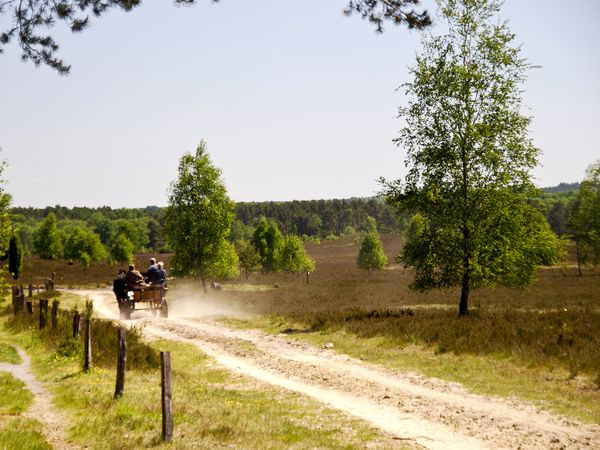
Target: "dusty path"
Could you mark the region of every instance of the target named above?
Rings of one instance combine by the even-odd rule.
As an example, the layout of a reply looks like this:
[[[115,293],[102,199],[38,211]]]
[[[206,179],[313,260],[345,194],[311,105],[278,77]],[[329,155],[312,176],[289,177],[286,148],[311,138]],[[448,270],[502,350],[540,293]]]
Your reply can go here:
[[[44,425],[44,432],[47,442],[51,444],[53,448],[64,449],[79,448],[67,442],[66,435],[66,429],[68,422],[65,418],[52,404],[50,394],[35,377],[31,370],[30,360],[27,354],[21,348],[16,348],[22,360],[21,364],[0,363],[0,371],[8,372],[25,384],[26,388],[34,394],[34,398],[32,406],[22,416],[37,420]]]
[[[284,336],[269,336],[257,331],[231,329],[206,318],[198,319],[173,316],[167,320],[154,319],[142,311],[134,313],[133,322],[144,323],[146,335],[189,342],[197,346],[225,367],[269,384],[305,394],[333,407],[360,418],[393,435],[429,449],[585,449],[600,448],[600,427],[583,424],[548,414],[530,406],[470,394],[458,385],[403,372],[384,369],[326,349],[320,349],[290,340]],[[93,298],[97,314],[113,319],[118,317],[112,294],[107,291],[88,291],[83,293]]]

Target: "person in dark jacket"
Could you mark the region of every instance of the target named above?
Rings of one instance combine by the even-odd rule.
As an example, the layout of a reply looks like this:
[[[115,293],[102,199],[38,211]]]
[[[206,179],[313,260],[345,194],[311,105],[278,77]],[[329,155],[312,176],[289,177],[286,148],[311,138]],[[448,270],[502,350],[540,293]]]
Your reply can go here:
[[[158,266],[156,262],[156,259],[152,257],[151,259],[150,257],[150,265],[146,272],[143,274],[145,279],[146,284],[147,283],[151,283],[153,280],[155,272],[158,270]]]
[[[168,274],[167,273],[165,269],[164,271],[164,263],[162,262],[158,262],[157,265],[157,269],[153,274],[153,278],[151,281],[151,285],[154,286],[160,285],[164,285],[166,286]]]
[[[116,297],[118,303],[120,304],[127,299],[126,288],[127,290],[126,271],[121,268],[118,273],[113,280],[113,291]]]

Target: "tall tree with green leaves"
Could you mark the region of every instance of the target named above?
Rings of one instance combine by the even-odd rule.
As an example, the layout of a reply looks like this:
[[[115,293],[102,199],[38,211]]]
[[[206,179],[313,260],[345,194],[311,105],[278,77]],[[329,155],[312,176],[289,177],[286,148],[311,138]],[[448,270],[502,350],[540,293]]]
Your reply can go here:
[[[309,256],[301,239],[295,235],[286,235],[283,240],[279,257],[278,266],[281,270],[288,272],[300,272],[313,271],[315,267],[315,261]]]
[[[256,250],[253,244],[248,240],[242,239],[243,240],[238,240],[235,244],[237,254],[239,259],[240,265],[244,270],[245,276],[247,280],[249,276],[249,273],[260,266],[260,256]]]
[[[75,261],[79,261],[84,267],[88,267],[91,261],[98,262],[106,259],[107,255],[106,249],[100,240],[100,237],[90,229],[85,229],[78,226],[74,226],[68,231],[63,247],[64,258]]]
[[[10,216],[10,208],[11,196],[4,190],[4,182],[2,175],[7,166],[6,161],[2,160],[0,163],[0,255],[5,255],[8,249],[11,236],[13,232]],[[4,276],[4,267],[0,267],[0,304],[3,301],[6,289],[6,282]]]
[[[269,272],[279,270],[278,263],[283,242],[283,237],[276,222],[272,220],[268,221],[264,216],[262,216],[254,231],[252,242],[260,256],[260,260],[263,270]]]
[[[357,264],[360,269],[368,270],[369,276],[372,275],[373,270],[381,269],[386,266],[387,260],[379,234],[376,232],[369,232],[364,235],[357,257]]]
[[[585,178],[581,185],[569,216],[568,225],[569,235],[575,242],[577,255],[579,275],[582,275],[581,265],[589,260],[594,264],[600,263],[600,160],[587,168]]]
[[[35,252],[39,257],[44,259],[53,260],[62,258],[63,253],[62,238],[57,226],[57,219],[55,213],[49,213],[36,230],[34,234],[33,246]]]
[[[205,293],[207,289],[206,281],[210,277],[225,279],[239,275],[238,258],[234,248],[228,239],[234,217],[234,204],[230,199],[221,178],[221,170],[214,166],[206,148],[206,143],[202,141],[194,154],[186,153],[180,159],[177,179],[170,184],[169,203],[165,216],[165,231],[170,248],[176,253],[171,261],[173,273],[200,277]]]
[[[124,264],[128,264],[133,262],[133,254],[135,249],[135,245],[123,234],[119,234],[113,240],[112,244],[110,248],[110,256],[113,261]]]
[[[420,222],[407,241],[400,258],[405,265],[416,270],[413,288],[419,290],[460,286],[459,315],[467,314],[470,288],[485,285],[526,285],[534,280],[536,267],[550,255],[559,258],[560,248],[556,239],[548,241],[540,211],[532,199],[538,194],[531,181],[530,170],[536,165],[539,151],[527,136],[531,118],[522,115],[521,87],[530,66],[520,54],[520,48],[513,44],[514,36],[506,23],[497,18],[501,5],[498,0],[439,0],[441,19],[447,23],[447,33],[437,36],[428,33],[423,39],[423,49],[411,71],[414,79],[405,85],[409,105],[400,108],[400,117],[406,122],[396,142],[405,149],[408,173],[404,181],[385,182],[388,200],[402,209],[419,212]]]

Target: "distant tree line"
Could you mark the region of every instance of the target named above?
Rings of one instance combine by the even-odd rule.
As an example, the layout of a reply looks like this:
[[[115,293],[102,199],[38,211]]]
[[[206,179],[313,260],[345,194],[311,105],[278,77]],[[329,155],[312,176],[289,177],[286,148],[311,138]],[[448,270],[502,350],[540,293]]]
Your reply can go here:
[[[349,199],[273,202],[254,202],[238,203],[234,205],[235,218],[232,228],[231,241],[235,242],[242,239],[250,239],[262,216],[274,222],[284,235],[295,235],[306,238],[330,238],[370,231],[375,221],[378,232],[384,233],[400,232],[408,223],[409,215],[399,217],[381,198],[353,198]],[[57,205],[45,208],[19,207],[11,207],[11,218],[26,253],[37,253],[34,247],[36,231],[49,216],[53,216],[56,223],[57,232],[62,242],[75,229],[92,232],[98,235],[101,243],[109,249],[125,237],[132,243],[134,252],[149,250],[154,252],[168,251],[164,232],[166,208],[151,206],[143,208],[125,208],[113,209],[107,206],[98,208],[80,207],[69,208]],[[62,253],[57,250],[54,255]]]
[[[10,211],[13,233],[18,239],[19,251],[51,259],[63,258],[80,262],[86,266],[90,262],[109,258],[120,262],[130,260],[135,252],[169,252],[165,234],[165,218],[166,208],[153,206],[143,208],[79,207],[70,208],[57,205],[44,208],[12,207]],[[361,233],[408,233],[412,214],[407,211],[399,214],[381,198],[352,198],[345,199],[267,202],[242,202],[234,204],[235,215],[228,240],[236,247],[242,269],[247,272],[255,269],[272,270],[276,267],[273,259],[260,246],[256,229],[262,230],[266,224],[288,240],[288,249],[298,244],[290,236],[295,236],[305,240],[332,239],[342,236],[355,236]],[[562,184],[555,187],[541,189],[537,200],[543,205],[546,218],[551,228],[559,237],[570,238],[581,236],[581,261],[595,261],[593,246],[584,242],[593,242],[594,232],[578,233],[574,227],[586,221],[573,219],[580,203],[580,183]],[[276,268],[283,269],[293,267],[310,267],[310,263],[293,261],[287,255],[287,261]],[[583,213],[590,215],[590,209],[584,201]],[[593,185],[593,180],[587,180],[585,186]],[[592,165],[587,176],[592,177]],[[281,253],[283,246],[276,251]]]
[[[375,219],[379,233],[389,233],[401,231],[408,223],[409,215],[399,217],[389,205],[381,198],[352,198],[350,199],[316,200],[277,202],[251,202],[237,203],[235,207],[237,219],[247,226],[255,226],[262,216],[275,221],[283,233],[324,238],[331,236],[339,236],[352,234],[369,230],[370,220]]]

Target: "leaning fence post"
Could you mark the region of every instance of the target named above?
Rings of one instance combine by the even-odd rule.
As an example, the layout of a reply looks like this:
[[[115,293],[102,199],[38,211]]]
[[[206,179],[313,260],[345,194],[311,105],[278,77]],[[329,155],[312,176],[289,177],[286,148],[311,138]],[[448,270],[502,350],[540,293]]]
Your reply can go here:
[[[123,395],[125,379],[126,359],[127,352],[126,335],[126,331],[123,326],[119,326],[118,331],[118,336],[119,346],[117,366],[116,386],[114,396],[115,400]]]
[[[61,303],[57,300],[52,301],[51,318],[52,328],[56,328],[58,323],[58,317],[59,303]]]
[[[41,329],[45,328],[47,322],[48,304],[48,300],[46,299],[40,299],[39,304],[39,328]]]
[[[162,437],[163,441],[171,441],[173,432],[172,401],[171,378],[171,367],[170,352],[160,352],[161,360],[161,388],[162,410]]]

